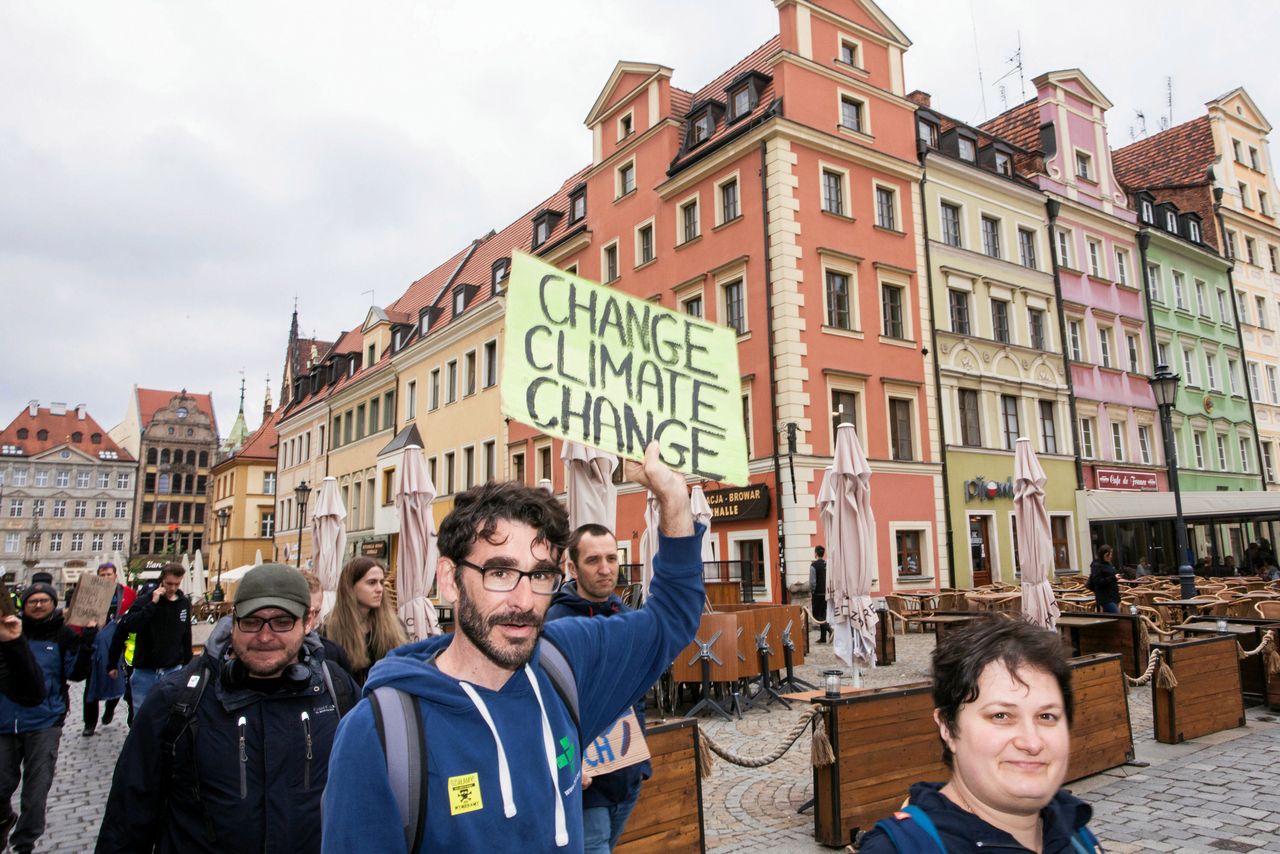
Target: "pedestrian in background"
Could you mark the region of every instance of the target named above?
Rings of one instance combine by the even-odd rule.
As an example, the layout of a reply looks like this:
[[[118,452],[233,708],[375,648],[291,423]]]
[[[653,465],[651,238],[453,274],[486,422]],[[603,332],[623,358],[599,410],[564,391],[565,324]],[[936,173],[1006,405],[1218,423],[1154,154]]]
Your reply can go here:
[[[1121,600],[1117,572],[1112,562],[1113,550],[1109,545],[1101,545],[1098,550],[1097,557],[1092,563],[1089,577],[1086,583],[1087,588],[1094,593],[1098,610],[1107,613],[1118,613]]]
[[[101,719],[104,726],[112,722],[116,708],[126,690],[126,680],[122,670],[123,654],[119,653],[112,659],[111,652],[115,635],[118,629],[117,618],[127,611],[136,599],[136,591],[118,583],[116,567],[111,562],[100,564],[95,573],[102,578],[107,578],[116,583],[116,590],[108,610],[107,622],[94,640],[91,665],[83,696],[82,711],[84,727],[82,737],[94,736],[99,719],[99,703],[105,701],[105,712]]]
[[[57,592],[51,584],[41,582],[30,586],[23,592],[22,632],[43,675],[44,699],[35,705],[21,703],[8,693],[0,695],[0,772],[0,851],[8,841],[16,852],[31,852],[45,829],[46,800],[54,775],[63,725],[67,711],[68,681],[82,681],[87,674],[96,626],[87,626],[79,636],[65,624],[62,610],[57,607]],[[11,800],[21,782],[20,812],[14,813]]]
[[[986,616],[947,633],[932,656],[934,717],[942,743],[942,759],[951,772],[949,782],[920,782],[911,786],[908,804],[868,832],[861,842],[860,854],[918,854],[922,852],[1039,852],[1063,854],[1101,851],[1088,826],[1093,808],[1061,788],[1070,760],[1070,729],[1074,712],[1071,673],[1059,634],[1025,622]]]
[[[153,689],[149,700],[142,705],[117,762],[96,848],[97,852],[183,854],[314,854],[320,850],[320,804],[328,773],[328,760],[340,716],[358,700],[356,685],[345,672],[324,659],[317,636],[305,632],[310,596],[306,582],[292,566],[267,563],[251,569],[238,584],[233,615],[219,621],[199,657]]]
[[[336,664],[349,673],[352,668],[344,650],[335,642],[319,633],[323,596],[323,590],[321,582],[315,572],[309,569],[301,569],[300,573],[308,585],[310,597],[310,606],[306,615],[306,632],[315,633],[322,645],[326,659]]]
[[[815,560],[811,562],[809,580],[811,595],[811,614],[818,623],[819,633],[818,643],[826,643],[829,630],[829,625],[827,621],[827,564],[825,560],[825,548],[820,545],[814,548]]]
[[[379,561],[366,557],[355,557],[348,561],[341,571],[334,610],[328,615],[321,632],[343,649],[350,663],[350,674],[363,686],[371,667],[393,649],[408,642],[408,637],[390,601],[385,595],[385,572]]]
[[[616,538],[608,528],[596,523],[580,526],[571,536],[567,547],[569,571],[573,577],[555,593],[545,619],[549,621],[565,618],[606,618],[632,611],[615,592],[618,576],[618,551]],[[616,845],[640,794],[642,782],[652,775],[651,763],[644,762],[594,777],[583,773],[583,844],[585,854],[608,854]],[[645,726],[643,698],[632,706],[642,733]]]
[[[179,669],[192,659],[191,602],[180,588],[185,569],[179,563],[169,563],[161,568],[159,585],[149,591],[145,588],[120,621],[109,653],[110,661],[119,661],[127,634],[136,633],[132,663],[133,670],[130,681],[134,709],[140,710],[149,692],[162,677]],[[114,679],[119,670],[112,670],[108,675]]]

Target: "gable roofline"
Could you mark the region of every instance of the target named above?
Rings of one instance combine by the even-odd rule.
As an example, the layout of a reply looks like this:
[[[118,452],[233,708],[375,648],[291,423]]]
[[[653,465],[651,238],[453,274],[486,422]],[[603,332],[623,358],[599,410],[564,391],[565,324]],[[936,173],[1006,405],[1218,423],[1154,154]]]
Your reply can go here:
[[[874,0],[855,0],[888,35],[881,37],[888,41],[892,41],[905,50],[912,45],[912,41],[882,9]],[[807,0],[774,0],[775,6],[780,10],[787,5],[793,4],[806,7],[812,12],[829,19],[842,17],[832,11]]]
[[[1265,133],[1270,134],[1272,126],[1244,87],[1239,86],[1210,101],[1206,102],[1205,106],[1211,109],[1215,107],[1223,107],[1226,101],[1237,96],[1244,100],[1247,107],[1257,116],[1261,123],[1258,127]]]
[[[367,331],[382,323],[389,323],[390,320],[386,312],[381,307],[375,306],[371,306],[366,315],[366,319],[361,328],[362,332]]]
[[[670,78],[673,72],[671,68],[658,64],[623,61],[619,60],[583,123],[590,128],[612,111],[608,106],[609,100],[624,75],[628,74],[643,74],[646,78],[644,86],[659,76]]]
[[[1069,68],[1044,73],[1034,78],[1032,83],[1038,87],[1048,83],[1058,85],[1067,80],[1078,80],[1089,95],[1104,111],[1112,109],[1114,105],[1080,68]]]

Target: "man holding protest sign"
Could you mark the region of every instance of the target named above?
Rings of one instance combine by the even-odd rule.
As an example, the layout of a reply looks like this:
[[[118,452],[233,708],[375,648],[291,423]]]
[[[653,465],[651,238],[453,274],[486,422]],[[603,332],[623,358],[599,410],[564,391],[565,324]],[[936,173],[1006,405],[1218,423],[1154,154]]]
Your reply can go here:
[[[618,576],[618,551],[616,538],[608,528],[597,524],[584,524],[571,535],[568,547],[568,566],[573,578],[557,591],[547,614],[547,621],[575,617],[609,617],[632,611],[615,592]],[[652,775],[651,763],[645,761],[607,772],[590,774],[590,768],[583,768],[583,811],[584,849],[587,854],[606,854],[614,849],[638,798],[642,781]],[[644,726],[644,699],[633,706],[638,731],[642,734]]]
[[[365,689],[366,697],[342,724],[333,751],[323,808],[323,851],[478,851],[522,846],[530,850],[583,851],[581,751],[639,699],[695,634],[704,598],[700,552],[702,529],[694,530],[685,478],[662,464],[656,442],[648,446],[643,464],[629,463],[628,476],[654,493],[660,507],[660,543],[649,601],[643,609],[606,619],[565,619],[542,625],[561,578],[560,556],[569,538],[566,510],[550,493],[515,483],[489,483],[458,495],[453,510],[440,526],[437,577],[442,596],[455,602],[457,631],[400,648],[374,666]]]

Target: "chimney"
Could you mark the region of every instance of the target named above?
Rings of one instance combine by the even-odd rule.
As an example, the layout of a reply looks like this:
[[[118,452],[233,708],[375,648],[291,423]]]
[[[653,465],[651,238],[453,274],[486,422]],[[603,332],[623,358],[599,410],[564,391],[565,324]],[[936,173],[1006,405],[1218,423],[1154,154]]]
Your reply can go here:
[[[909,100],[924,108],[931,108],[931,95],[921,90],[914,90],[905,97]]]
[[[50,411],[51,415],[60,416],[64,416],[66,413],[66,402],[50,402]]]
[[[86,419],[86,404],[81,403],[75,406],[75,410],[77,418],[82,421]]]
[[[28,411],[29,416],[34,417],[38,416],[39,400],[29,400]]]

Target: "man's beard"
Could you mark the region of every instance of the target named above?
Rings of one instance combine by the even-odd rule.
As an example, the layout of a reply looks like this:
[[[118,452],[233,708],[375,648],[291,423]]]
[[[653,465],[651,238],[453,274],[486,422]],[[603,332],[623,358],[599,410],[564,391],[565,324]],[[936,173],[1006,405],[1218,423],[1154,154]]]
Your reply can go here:
[[[457,625],[476,648],[492,662],[502,668],[513,671],[523,667],[530,660],[541,634],[542,618],[533,611],[509,612],[483,617],[466,591],[465,585],[458,584],[459,596],[457,604]],[[513,624],[532,625],[536,631],[527,649],[515,647],[501,648],[491,638],[496,627],[503,624]]]

